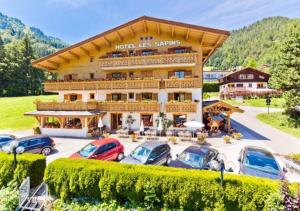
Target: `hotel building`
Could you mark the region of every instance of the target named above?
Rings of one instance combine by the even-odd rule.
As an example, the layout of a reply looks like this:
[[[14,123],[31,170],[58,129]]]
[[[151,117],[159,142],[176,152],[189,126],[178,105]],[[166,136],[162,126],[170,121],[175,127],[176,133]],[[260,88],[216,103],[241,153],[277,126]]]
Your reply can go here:
[[[202,122],[202,99],[203,65],[218,47],[220,47],[229,35],[227,31],[144,16],[124,24],[32,62],[32,66],[57,73],[57,80],[44,82],[44,91],[58,93],[58,100],[51,102],[36,101],[37,110],[24,114],[34,116],[38,121],[42,133],[59,136],[86,137],[96,127],[100,116],[104,124],[108,130],[116,130],[127,127],[126,120],[130,114],[135,119],[131,129],[139,129],[142,120],[146,128],[157,128],[156,120],[160,112],[164,112],[168,119],[172,120],[174,129],[184,127],[183,122],[194,120]]]

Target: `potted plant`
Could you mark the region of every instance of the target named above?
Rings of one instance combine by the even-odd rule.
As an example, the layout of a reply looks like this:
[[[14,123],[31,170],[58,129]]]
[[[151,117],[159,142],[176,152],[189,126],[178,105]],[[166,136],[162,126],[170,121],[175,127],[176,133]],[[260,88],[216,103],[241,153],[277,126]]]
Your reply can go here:
[[[178,137],[172,136],[168,138],[168,141],[172,143],[173,145],[177,144],[177,138]]]
[[[230,143],[231,137],[229,135],[225,135],[224,137],[223,135],[223,140],[224,140],[226,144]]]
[[[205,144],[207,136],[205,133],[200,133],[197,137],[197,143],[201,145]]]
[[[158,128],[160,118],[162,121],[163,129],[162,133],[165,134],[165,132],[173,123],[173,121],[168,119],[165,113],[164,112],[160,112],[158,117],[157,117],[155,121],[156,121],[157,126]]]
[[[236,132],[232,134],[232,137],[237,140],[241,140],[243,137],[243,135],[241,133],[237,132]]]
[[[130,136],[130,138],[132,142],[136,142],[137,141],[137,137],[135,133],[132,133]]]
[[[34,127],[33,130],[34,131],[34,135],[41,134],[41,131],[39,127]]]
[[[127,125],[128,125],[129,134],[131,134],[131,128],[132,124],[136,121],[132,116],[133,115],[128,115],[126,120],[125,123]]]

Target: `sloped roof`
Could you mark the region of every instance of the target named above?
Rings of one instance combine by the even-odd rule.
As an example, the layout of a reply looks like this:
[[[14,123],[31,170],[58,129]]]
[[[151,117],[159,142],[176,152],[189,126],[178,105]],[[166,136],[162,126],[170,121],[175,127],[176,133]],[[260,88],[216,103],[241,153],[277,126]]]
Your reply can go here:
[[[124,36],[132,36],[142,31],[146,32],[148,28],[157,28],[158,33],[162,31],[169,33],[173,36],[182,35],[187,39],[190,37],[198,39],[204,50],[203,55],[204,62],[208,59],[217,48],[220,47],[225,40],[230,34],[228,31],[201,26],[156,18],[146,16],[142,16],[119,26],[72,45],[47,56],[43,57],[32,62],[34,67],[50,70],[54,70],[58,69],[60,64],[69,62],[74,59],[79,59],[83,55],[89,55],[90,52],[97,51],[101,51],[101,47],[104,46],[110,45],[115,42],[122,42]]]
[[[227,103],[223,101],[215,100],[212,101],[204,101],[203,104],[203,111],[206,112],[210,111],[210,108],[217,107],[222,107],[227,109],[231,111],[231,113],[236,112],[242,113],[245,111],[243,110],[238,107],[232,106],[232,105]]]

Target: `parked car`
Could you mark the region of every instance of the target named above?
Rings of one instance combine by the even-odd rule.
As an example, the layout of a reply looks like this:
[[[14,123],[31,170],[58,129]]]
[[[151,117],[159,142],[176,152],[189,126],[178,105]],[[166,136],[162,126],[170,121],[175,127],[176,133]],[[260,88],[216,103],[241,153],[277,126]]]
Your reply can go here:
[[[15,140],[17,137],[13,135],[9,134],[0,134],[0,150],[2,147],[3,146],[7,144],[13,140]]]
[[[219,152],[215,149],[210,147],[200,146],[191,146],[187,148],[179,155],[177,155],[177,159],[170,162],[169,166],[174,167],[193,169],[202,169],[219,170],[220,166],[218,158]]]
[[[107,160],[111,161],[116,160],[121,161],[124,157],[124,147],[117,139],[113,138],[106,138],[104,139],[96,140],[90,143],[84,147],[79,151],[71,155],[71,158],[85,158],[90,159]]]
[[[17,148],[22,148],[22,151],[28,153],[42,154],[46,156],[50,154],[53,151],[55,144],[54,140],[47,135],[36,135],[34,136],[30,136],[17,139],[13,140],[16,142],[17,142]],[[9,143],[3,146],[3,150],[8,152],[12,143],[12,142]]]
[[[171,151],[171,149],[167,142],[157,141],[146,141],[135,149],[125,158],[121,161],[121,163],[134,164],[144,164],[161,165],[165,165],[170,163],[172,159],[170,151]]]
[[[263,177],[273,179],[280,179],[281,171],[281,170],[278,163],[274,157],[271,152],[262,148],[258,147],[250,146],[248,146],[241,150],[239,159],[238,160],[240,163],[240,167],[239,174],[250,175],[259,177]]]

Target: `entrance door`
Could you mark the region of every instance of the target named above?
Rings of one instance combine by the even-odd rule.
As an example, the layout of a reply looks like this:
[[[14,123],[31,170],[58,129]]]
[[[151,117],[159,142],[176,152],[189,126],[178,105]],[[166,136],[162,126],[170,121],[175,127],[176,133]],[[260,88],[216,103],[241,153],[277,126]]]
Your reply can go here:
[[[111,129],[113,130],[117,130],[122,128],[122,114],[111,114]]]

